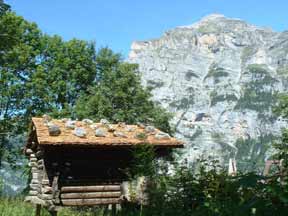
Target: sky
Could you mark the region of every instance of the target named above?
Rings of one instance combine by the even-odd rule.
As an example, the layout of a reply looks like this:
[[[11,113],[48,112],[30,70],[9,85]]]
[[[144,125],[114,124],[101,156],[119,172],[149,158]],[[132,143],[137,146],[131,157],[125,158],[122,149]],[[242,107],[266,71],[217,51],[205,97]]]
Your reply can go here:
[[[124,57],[127,57],[132,42],[159,38],[164,32],[177,26],[190,25],[205,16],[214,13],[219,13],[229,17],[242,19],[252,24],[266,27],[270,27],[276,31],[281,31],[288,30],[288,0],[141,0],[71,0],[6,0],[5,2],[11,5],[13,10],[19,15],[23,16],[26,20],[36,22],[41,30],[46,33],[52,35],[56,34],[61,36],[66,40],[76,38],[95,42],[98,48],[107,46],[117,52],[122,53]]]

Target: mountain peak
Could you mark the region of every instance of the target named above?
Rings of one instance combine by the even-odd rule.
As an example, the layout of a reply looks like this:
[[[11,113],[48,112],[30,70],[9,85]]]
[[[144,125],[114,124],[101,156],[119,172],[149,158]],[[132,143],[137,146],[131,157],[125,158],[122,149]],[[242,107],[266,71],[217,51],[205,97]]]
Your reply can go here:
[[[224,18],[226,17],[222,14],[214,13],[212,14],[210,14],[202,18],[200,22],[203,21],[208,21],[215,20],[220,18]]]

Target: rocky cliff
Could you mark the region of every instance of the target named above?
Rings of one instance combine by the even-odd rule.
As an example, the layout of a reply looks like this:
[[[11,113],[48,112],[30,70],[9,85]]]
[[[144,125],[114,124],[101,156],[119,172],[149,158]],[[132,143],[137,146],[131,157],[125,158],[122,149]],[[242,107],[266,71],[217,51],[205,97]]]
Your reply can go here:
[[[282,127],[286,126],[283,120],[274,116],[271,109],[275,103],[277,93],[288,91],[288,32],[276,32],[267,28],[263,28],[248,24],[242,20],[227,18],[221,15],[213,14],[190,26],[182,26],[166,32],[163,36],[158,39],[133,43],[129,57],[129,62],[139,64],[139,70],[141,74],[143,84],[153,92],[153,99],[174,114],[174,118],[171,123],[176,126],[176,136],[187,142],[183,157],[187,158],[192,162],[201,155],[216,157],[223,164],[227,164],[230,158],[236,158],[239,167],[243,169],[254,169],[263,163],[271,154],[271,144],[280,134]]]

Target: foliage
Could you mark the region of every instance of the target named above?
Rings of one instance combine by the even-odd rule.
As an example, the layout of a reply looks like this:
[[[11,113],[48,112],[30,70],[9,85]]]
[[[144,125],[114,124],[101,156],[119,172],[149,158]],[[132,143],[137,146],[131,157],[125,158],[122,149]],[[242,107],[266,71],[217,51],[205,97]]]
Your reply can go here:
[[[267,156],[266,157],[266,152],[277,139],[279,137],[277,137],[272,134],[265,134],[255,138],[248,138],[246,139],[240,138],[236,140],[235,145],[236,146],[238,150],[236,155],[236,159],[240,162],[238,168],[240,170],[245,171],[253,171],[256,173],[262,172],[264,167],[264,162]]]
[[[168,122],[171,116],[163,109],[156,105],[150,100],[151,94],[141,86],[140,77],[137,71],[138,67],[137,65],[125,63],[121,61],[121,56],[118,54],[114,54],[109,48],[104,48],[99,51],[96,60],[96,65],[97,69],[96,78],[96,85],[95,85],[88,89],[88,93],[84,93],[77,99],[75,110],[77,118],[89,118],[97,120],[104,118],[109,120],[112,122],[126,122],[130,124],[134,124],[140,122],[151,124],[165,131],[170,133],[172,132]]]
[[[274,103],[276,102],[277,94],[270,90],[271,86],[275,84],[278,81],[270,75],[266,68],[262,65],[250,65],[245,73],[250,76],[252,80],[244,84],[242,95],[239,100],[235,108],[236,110],[243,109],[247,109],[254,110],[258,112],[269,111]]]
[[[288,95],[284,93],[283,94],[279,94],[278,97],[277,105],[273,108],[274,113],[278,115],[278,116],[282,116],[282,117],[287,119],[288,117]]]
[[[38,28],[35,23],[31,23],[11,12],[7,12],[0,17],[0,50],[1,54],[0,59],[0,156],[0,162],[9,149],[7,149],[8,138],[21,134],[27,130],[27,125],[31,117],[50,112],[57,116],[71,115],[71,110],[80,91],[84,91],[94,82],[95,66],[95,53],[94,44],[74,39],[65,43],[58,35],[51,37],[43,34]]]
[[[191,70],[188,70],[185,74],[185,79],[188,81],[190,81],[193,77],[198,79],[200,77],[198,75]]]
[[[190,93],[188,97],[181,98],[183,99],[176,100],[170,103],[169,106],[174,107],[177,109],[186,109],[186,110],[195,103],[194,101],[194,97],[193,92],[191,95]]]
[[[151,184],[153,187],[149,190],[150,198],[150,204],[144,209],[145,215],[161,215],[165,216],[174,215],[218,215],[222,216],[235,215],[285,215],[288,207],[287,202],[275,193],[277,189],[287,193],[287,189],[282,185],[272,176],[269,181],[265,181],[265,178],[252,173],[240,174],[235,177],[228,176],[226,170],[218,166],[216,161],[200,161],[200,167],[196,170],[183,164],[175,168],[175,173],[169,176],[165,174],[158,175]],[[288,195],[283,194],[284,197]]]
[[[216,91],[212,91],[210,94],[211,104],[211,106],[215,106],[216,104],[221,102],[225,102],[225,101],[229,103],[235,101],[239,100],[238,99],[235,94],[228,93],[226,94],[220,94],[218,95]]]
[[[146,144],[142,144],[140,145],[136,145],[132,150],[133,159],[132,163],[132,167],[129,174],[131,178],[134,178],[140,176],[147,176],[151,177],[155,175],[156,169],[155,165],[156,165],[156,156],[154,147],[151,145]]]
[[[0,16],[6,13],[10,8],[11,7],[7,4],[3,2],[5,1],[1,0],[0,1]]]
[[[214,81],[214,84],[216,84],[220,82],[220,78],[225,77],[227,77],[229,75],[228,72],[225,71],[225,69],[214,64],[212,64],[209,69],[208,73],[205,77],[204,80],[208,79],[208,78],[212,77]]]

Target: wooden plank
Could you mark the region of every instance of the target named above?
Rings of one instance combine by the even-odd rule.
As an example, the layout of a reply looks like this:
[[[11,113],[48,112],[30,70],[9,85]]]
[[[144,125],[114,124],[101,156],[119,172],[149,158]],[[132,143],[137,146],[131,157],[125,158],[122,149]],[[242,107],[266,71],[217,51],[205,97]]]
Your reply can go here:
[[[62,202],[63,206],[84,206],[99,205],[116,204],[120,203],[120,199],[118,198],[108,198],[104,199],[62,199]]]
[[[64,199],[79,199],[96,198],[119,198],[121,196],[121,192],[119,191],[115,191],[113,192],[98,192],[80,193],[65,193],[60,195],[61,198]]]
[[[119,191],[121,190],[120,185],[99,185],[95,186],[65,186],[61,188],[61,193],[70,192],[90,192],[107,191]]]

